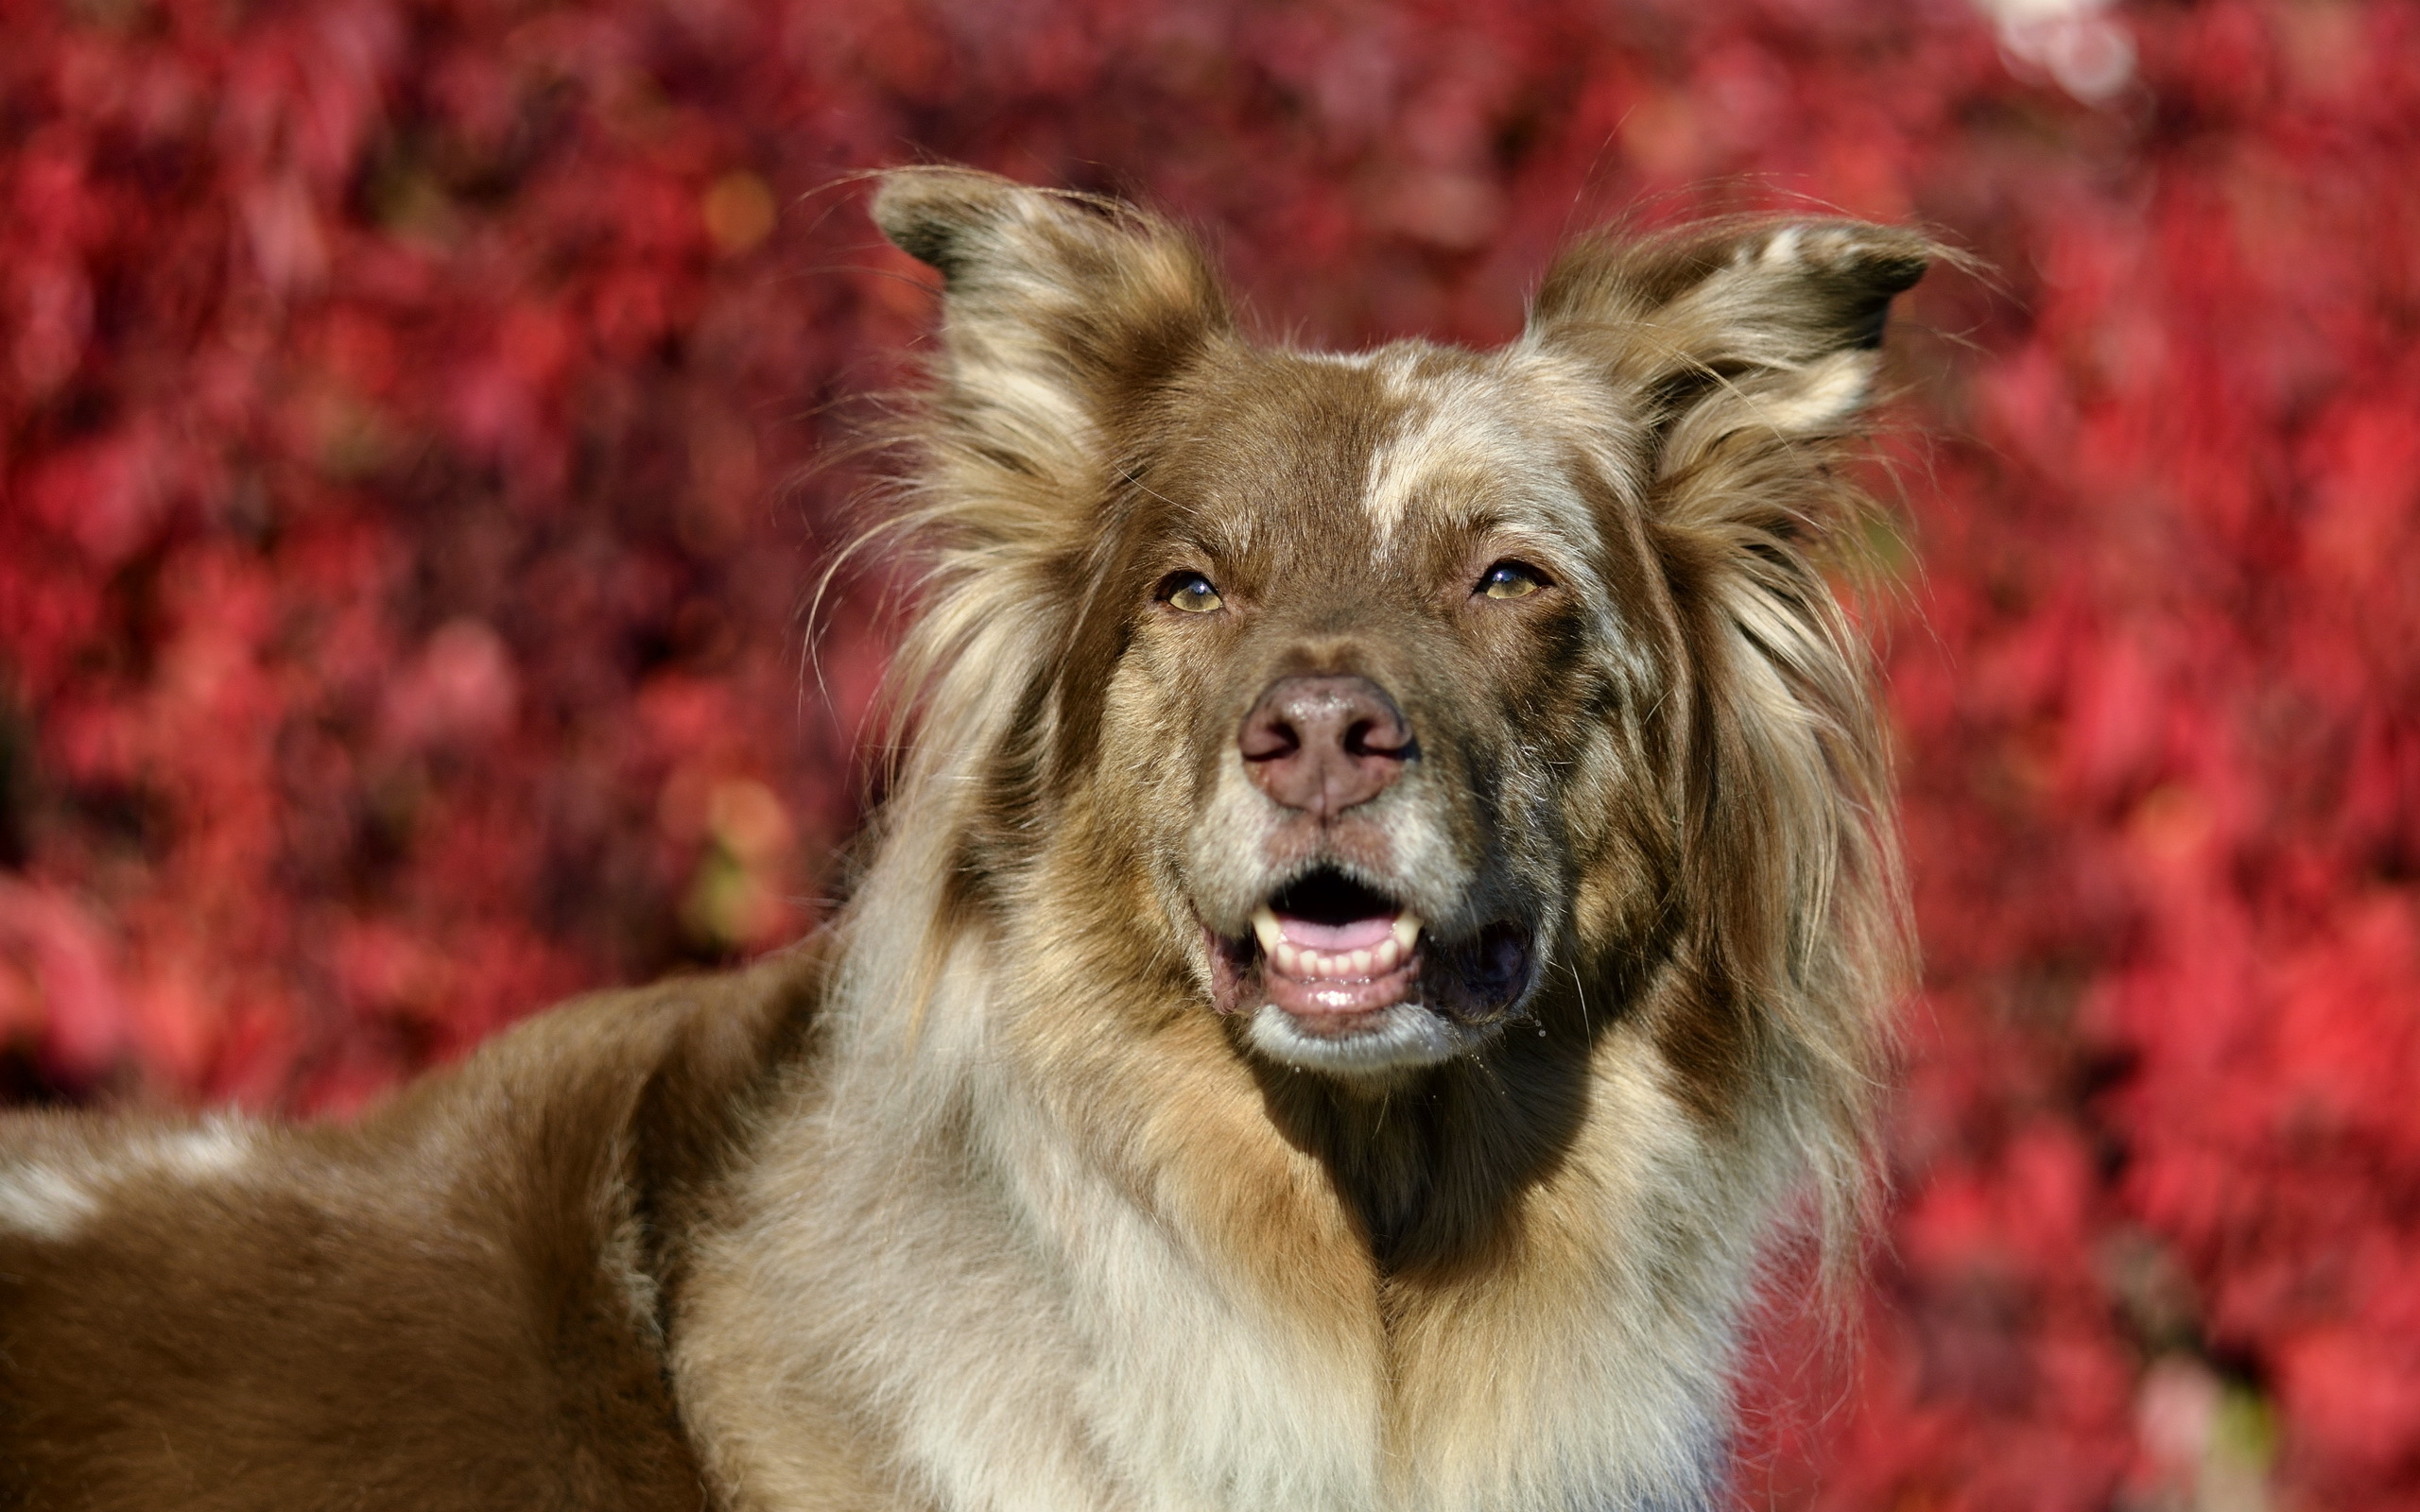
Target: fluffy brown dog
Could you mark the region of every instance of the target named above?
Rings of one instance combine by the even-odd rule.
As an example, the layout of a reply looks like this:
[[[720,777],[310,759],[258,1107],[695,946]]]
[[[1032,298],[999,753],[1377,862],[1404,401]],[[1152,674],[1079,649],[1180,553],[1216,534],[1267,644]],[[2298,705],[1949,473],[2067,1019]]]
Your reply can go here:
[[[0,1177],[0,1455],[10,1506],[51,1508],[1493,1509],[1701,1508],[1719,1485],[1735,1328],[1775,1214],[1811,1186],[1837,1241],[1858,1209],[1876,1045],[1901,936],[1883,762],[1861,653],[1809,554],[1858,503],[1826,463],[1867,399],[1889,300],[1921,276],[1931,248],[1909,232],[1838,221],[1725,224],[1651,241],[1582,243],[1550,272],[1522,338],[1490,353],[1409,342],[1346,356],[1248,343],[1192,244],[1139,212],[956,169],[890,175],[874,204],[883,230],[945,279],[943,335],[908,510],[936,553],[925,610],[901,659],[917,735],[847,908],[816,941],[749,972],[596,998],[537,1019],[351,1129],[41,1116],[9,1124]]]

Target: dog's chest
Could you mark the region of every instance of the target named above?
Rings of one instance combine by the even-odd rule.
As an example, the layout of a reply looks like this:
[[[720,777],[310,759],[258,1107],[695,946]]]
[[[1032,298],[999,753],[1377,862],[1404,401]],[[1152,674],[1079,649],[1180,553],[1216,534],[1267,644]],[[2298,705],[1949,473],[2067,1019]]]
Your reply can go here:
[[[1691,1328],[1642,1335],[1639,1320],[1656,1315],[1579,1246],[1521,1258],[1456,1282],[1393,1288],[1390,1306],[1368,1258],[1341,1252],[1352,1226],[1315,1210],[1320,1188],[1220,1140],[1215,1120],[1189,1142],[1214,1175],[1159,1170],[1150,1188],[1087,1159],[1053,1111],[1024,1098],[990,1100],[977,1134],[931,1142],[908,1159],[860,1159],[831,1125],[809,1129],[768,1172],[760,1216],[709,1245],[679,1353],[687,1416],[735,1507],[791,1510],[848,1506],[1201,1511],[1281,1507],[1327,1512],[1699,1506],[1713,1438],[1711,1377],[1671,1365],[1714,1353]],[[778,1170],[817,1173],[777,1206]]]

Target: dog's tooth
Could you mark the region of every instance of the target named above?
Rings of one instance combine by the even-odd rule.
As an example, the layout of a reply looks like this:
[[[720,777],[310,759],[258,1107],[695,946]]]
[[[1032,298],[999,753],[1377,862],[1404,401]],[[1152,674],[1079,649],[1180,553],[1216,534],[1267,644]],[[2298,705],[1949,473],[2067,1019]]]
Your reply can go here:
[[[1271,908],[1265,903],[1254,911],[1252,920],[1253,932],[1265,953],[1274,955],[1283,940],[1282,929]]]
[[[1280,939],[1273,946],[1270,953],[1279,970],[1288,975],[1302,975],[1304,953],[1288,942]]]
[[[1392,936],[1375,946],[1371,954],[1374,971],[1381,972],[1392,970],[1402,957],[1402,948]]]
[[[1424,926],[1424,921],[1417,916],[1408,911],[1397,914],[1392,926],[1392,939],[1401,951],[1408,953],[1412,949]]]
[[[1350,953],[1349,961],[1351,973],[1356,976],[1367,976],[1371,971],[1374,958],[1372,951],[1364,949],[1357,949]]]
[[[1314,953],[1306,954],[1306,958],[1311,964],[1311,975],[1323,978],[1333,978],[1342,974],[1342,963],[1337,955]]]

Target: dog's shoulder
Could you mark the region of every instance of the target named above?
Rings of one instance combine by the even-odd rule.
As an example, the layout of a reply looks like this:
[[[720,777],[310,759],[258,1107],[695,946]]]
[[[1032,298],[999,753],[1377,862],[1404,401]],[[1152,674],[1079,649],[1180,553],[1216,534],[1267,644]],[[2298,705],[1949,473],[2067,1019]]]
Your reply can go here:
[[[0,1505],[109,1507],[693,1507],[704,1501],[664,1373],[660,1316],[681,1277],[685,1225],[784,1065],[806,1050],[821,975],[820,944],[747,971],[597,995],[536,1017],[347,1126],[45,1112],[0,1120]]]
[[[596,993],[539,1015],[492,1041],[449,1074],[416,1084],[361,1130],[373,1150],[484,1145],[512,1157],[480,1168],[528,1184],[517,1194],[524,1202],[585,1189],[597,1177],[625,1186],[643,1223],[663,1228],[666,1204],[685,1207],[716,1177],[721,1160],[783,1071],[805,1054],[815,1026],[828,948],[821,936],[793,952],[740,971],[672,977],[644,988]],[[497,1216],[523,1220],[529,1210],[508,1204]]]

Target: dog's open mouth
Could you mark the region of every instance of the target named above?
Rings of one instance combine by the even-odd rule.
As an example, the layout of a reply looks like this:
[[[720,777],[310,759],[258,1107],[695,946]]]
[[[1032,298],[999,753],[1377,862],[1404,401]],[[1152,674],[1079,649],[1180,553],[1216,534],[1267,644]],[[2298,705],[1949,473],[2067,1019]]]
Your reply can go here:
[[[1264,996],[1316,1033],[1348,1033],[1380,1011],[1412,997],[1423,966],[1422,919],[1388,899],[1333,871],[1318,871],[1283,889],[1254,912],[1253,922]]]
[[[1530,931],[1509,920],[1488,925],[1464,940],[1439,941],[1420,916],[1393,899],[1335,869],[1321,868],[1281,887],[1253,911],[1250,937],[1213,940],[1214,995],[1220,1011],[1256,1015],[1253,1039],[1284,1058],[1339,1070],[1433,1062],[1464,1046],[1481,1030],[1506,1016],[1527,992],[1530,975]]]

